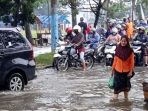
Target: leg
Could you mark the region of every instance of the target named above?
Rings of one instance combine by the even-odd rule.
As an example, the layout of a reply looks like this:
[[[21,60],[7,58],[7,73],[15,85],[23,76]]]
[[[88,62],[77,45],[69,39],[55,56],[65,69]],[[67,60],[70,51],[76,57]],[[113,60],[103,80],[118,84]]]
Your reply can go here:
[[[113,99],[118,99],[118,95],[120,94],[114,94],[113,97]]]
[[[147,48],[145,48],[144,53],[144,61],[146,67],[148,64],[148,59]]]
[[[84,52],[82,52],[84,51],[80,52],[80,59],[82,63],[83,66],[83,70],[86,71],[86,66],[84,56]]]
[[[128,92],[126,91],[124,91],[124,98],[127,99],[128,99]]]

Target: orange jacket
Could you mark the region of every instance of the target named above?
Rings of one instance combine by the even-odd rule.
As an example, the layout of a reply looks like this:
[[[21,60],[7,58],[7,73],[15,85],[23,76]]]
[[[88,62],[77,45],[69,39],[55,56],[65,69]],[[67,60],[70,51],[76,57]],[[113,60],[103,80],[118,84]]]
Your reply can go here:
[[[120,59],[120,58],[116,56],[114,57],[114,61],[112,67],[114,69],[117,71],[122,73],[123,72],[129,72],[133,70],[134,66],[134,53],[132,53],[127,60],[124,61]]]
[[[129,39],[132,38],[134,29],[133,27],[133,23],[132,22],[128,22],[127,25],[127,35]]]

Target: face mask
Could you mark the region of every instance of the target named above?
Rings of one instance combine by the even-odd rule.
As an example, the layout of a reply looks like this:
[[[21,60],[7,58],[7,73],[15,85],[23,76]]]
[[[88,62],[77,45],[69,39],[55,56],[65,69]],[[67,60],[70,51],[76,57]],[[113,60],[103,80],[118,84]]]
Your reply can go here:
[[[72,31],[76,34],[78,33],[78,30],[76,30]]]
[[[143,34],[145,33],[142,31],[138,33]]]
[[[112,32],[114,33],[111,34],[115,36],[117,33]]]

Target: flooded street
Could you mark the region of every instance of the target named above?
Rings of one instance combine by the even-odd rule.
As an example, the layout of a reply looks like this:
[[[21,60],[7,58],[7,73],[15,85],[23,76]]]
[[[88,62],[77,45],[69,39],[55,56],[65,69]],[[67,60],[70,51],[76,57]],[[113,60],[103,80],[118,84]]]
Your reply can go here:
[[[148,109],[148,104],[144,103],[143,91],[142,86],[142,82],[146,79],[148,79],[148,68],[136,68],[136,75],[133,77],[131,82],[132,86],[129,96],[129,100],[124,100],[122,92],[119,100],[115,101],[111,101],[113,91],[112,90],[108,88],[107,83],[111,73],[110,68],[104,67],[106,66],[102,66],[96,65],[98,66],[93,67],[93,69],[85,73],[81,71],[77,70],[75,72],[72,68],[67,72],[62,73],[58,72],[53,69],[39,70],[38,69],[37,74],[38,78],[32,81],[26,86],[24,91],[22,92],[17,92],[1,91],[0,94],[0,111],[3,110],[9,110],[13,111],[20,110],[29,110],[52,111],[147,111]]]

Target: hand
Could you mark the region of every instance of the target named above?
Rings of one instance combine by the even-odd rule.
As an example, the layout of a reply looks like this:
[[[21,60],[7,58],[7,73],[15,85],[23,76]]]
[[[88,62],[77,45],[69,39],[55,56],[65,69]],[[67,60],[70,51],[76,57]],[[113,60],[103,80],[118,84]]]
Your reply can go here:
[[[77,47],[79,45],[75,44],[74,43],[74,47]]]
[[[112,69],[111,77],[112,76],[114,75],[114,69]]]
[[[131,77],[132,75],[132,71],[130,71],[128,75],[128,77]]]

